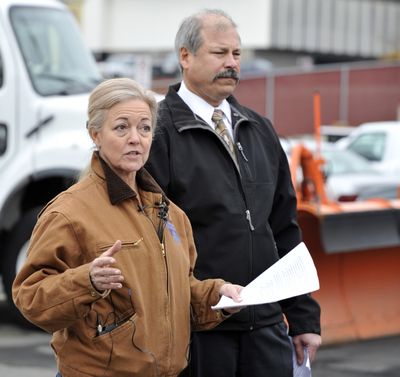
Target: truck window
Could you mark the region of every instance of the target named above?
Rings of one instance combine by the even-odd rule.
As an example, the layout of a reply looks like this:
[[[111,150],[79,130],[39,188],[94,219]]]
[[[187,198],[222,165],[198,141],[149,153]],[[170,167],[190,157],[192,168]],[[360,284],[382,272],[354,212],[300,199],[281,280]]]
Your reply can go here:
[[[7,130],[5,125],[1,123],[0,124],[0,156],[4,154],[6,149],[7,134]],[[0,52],[0,89],[2,88],[3,84],[3,61],[1,51]]]
[[[0,124],[0,156],[1,156],[5,153],[7,146],[7,129],[5,125],[1,123]]]
[[[1,51],[0,52],[0,89],[3,85],[3,63]]]
[[[48,8],[37,8],[26,6],[14,6],[10,12],[10,19],[26,64],[33,86],[38,93],[44,96],[51,95],[64,95],[82,93],[91,91],[100,80],[100,76],[93,57],[85,47],[77,25],[73,17],[70,13]]]
[[[361,135],[357,138],[349,145],[349,149],[361,155],[367,159],[371,161],[382,161],[384,154],[387,135],[382,132],[373,132]]]

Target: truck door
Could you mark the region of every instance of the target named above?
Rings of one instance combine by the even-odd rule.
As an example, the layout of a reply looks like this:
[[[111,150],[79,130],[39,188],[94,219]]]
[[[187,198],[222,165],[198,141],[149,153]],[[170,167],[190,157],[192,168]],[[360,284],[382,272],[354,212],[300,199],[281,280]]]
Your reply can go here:
[[[14,155],[16,146],[16,97],[14,65],[12,59],[11,52],[7,43],[7,39],[1,19],[0,20],[0,172],[7,162]]]

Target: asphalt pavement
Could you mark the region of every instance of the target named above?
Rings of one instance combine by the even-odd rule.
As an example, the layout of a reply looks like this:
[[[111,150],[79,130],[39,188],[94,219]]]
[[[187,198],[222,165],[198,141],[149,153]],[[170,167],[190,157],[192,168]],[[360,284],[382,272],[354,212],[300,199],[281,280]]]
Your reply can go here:
[[[400,336],[389,337],[329,346],[322,346],[317,355],[317,359],[312,367],[312,377],[400,377]],[[40,330],[22,327],[13,322],[6,302],[0,298],[0,376],[9,377],[56,377],[56,367],[54,357],[50,345],[50,335]]]

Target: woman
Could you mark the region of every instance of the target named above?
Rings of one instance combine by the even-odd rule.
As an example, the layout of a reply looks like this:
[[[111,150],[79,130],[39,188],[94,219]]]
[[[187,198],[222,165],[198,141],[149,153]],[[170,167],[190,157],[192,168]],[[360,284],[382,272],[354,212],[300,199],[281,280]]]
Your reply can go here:
[[[198,329],[208,329],[220,323],[225,317],[221,312],[211,310],[210,306],[217,303],[222,293],[240,302],[240,287],[217,279],[197,281],[192,272],[196,257],[190,224],[185,214],[165,197],[156,183],[143,167],[148,157],[156,118],[156,101],[131,79],[113,79],[101,83],[92,93],[89,99],[88,118],[88,131],[96,146],[88,173],[82,180],[52,200],[41,213],[32,235],[27,260],[14,282],[13,295],[15,303],[26,318],[41,328],[53,333],[52,346],[55,352],[60,373],[63,377],[86,376],[176,376],[185,368],[191,325]]]

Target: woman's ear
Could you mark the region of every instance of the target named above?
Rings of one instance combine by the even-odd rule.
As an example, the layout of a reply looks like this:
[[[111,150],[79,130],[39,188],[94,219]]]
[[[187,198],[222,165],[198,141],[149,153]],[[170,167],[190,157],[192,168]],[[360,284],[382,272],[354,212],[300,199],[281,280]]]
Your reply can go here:
[[[99,142],[98,137],[98,133],[99,135],[98,131],[97,131],[92,128],[90,128],[89,131],[89,135],[92,140],[98,149],[99,146],[98,143]]]

